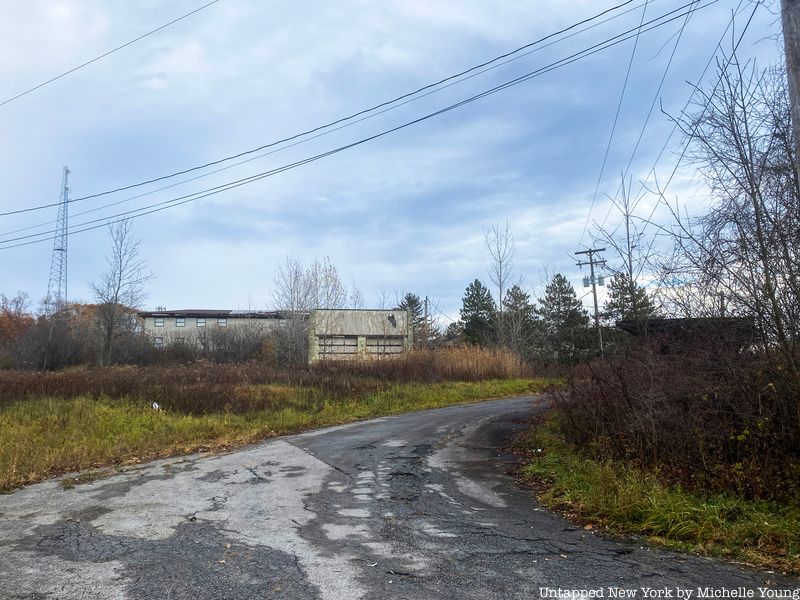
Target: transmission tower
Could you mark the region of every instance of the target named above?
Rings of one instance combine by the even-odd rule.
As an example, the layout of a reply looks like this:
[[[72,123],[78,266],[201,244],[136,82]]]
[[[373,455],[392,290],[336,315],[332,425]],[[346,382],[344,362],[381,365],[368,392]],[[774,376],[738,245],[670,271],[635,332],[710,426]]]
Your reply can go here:
[[[65,165],[63,173],[56,231],[54,239],[47,293],[45,304],[45,312],[48,317],[64,308],[67,301],[68,232],[68,211],[69,197],[68,178],[70,173],[69,168]]]

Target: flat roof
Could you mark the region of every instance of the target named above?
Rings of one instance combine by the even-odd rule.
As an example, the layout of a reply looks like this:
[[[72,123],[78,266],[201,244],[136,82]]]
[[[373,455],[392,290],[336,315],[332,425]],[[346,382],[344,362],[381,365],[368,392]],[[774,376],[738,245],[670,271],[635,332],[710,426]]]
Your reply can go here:
[[[281,319],[285,318],[283,312],[279,311],[254,311],[232,310],[206,309],[183,309],[179,310],[143,311],[137,313],[141,318],[154,317],[194,317],[244,319]]]
[[[181,309],[179,310],[145,311],[141,311],[137,313],[141,318],[154,317],[196,317],[219,318],[239,318],[262,319],[285,319],[285,311],[259,311],[237,310],[211,309]],[[349,308],[343,308],[339,309],[314,309],[314,311],[298,311],[302,314],[306,314],[310,312],[337,312],[341,311],[348,312],[384,312],[388,313],[405,312],[405,310],[400,308],[379,309],[377,308],[363,308],[359,309]]]

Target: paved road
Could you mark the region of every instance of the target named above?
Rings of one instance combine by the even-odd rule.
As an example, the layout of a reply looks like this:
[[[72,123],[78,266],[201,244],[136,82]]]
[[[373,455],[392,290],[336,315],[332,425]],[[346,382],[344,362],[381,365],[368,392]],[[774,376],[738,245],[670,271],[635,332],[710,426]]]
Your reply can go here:
[[[359,423],[270,441],[225,455],[188,457],[154,462],[131,471],[66,490],[55,480],[0,497],[0,597],[44,600],[54,598],[186,599],[309,598],[354,600],[360,598],[530,599],[542,597],[540,588],[601,589],[608,598],[608,586],[674,588],[761,586],[770,579],[783,588],[800,584],[704,560],[602,539],[538,508],[527,491],[518,490],[506,473],[510,458],[499,450],[537,406],[537,399],[521,398],[429,411]]]

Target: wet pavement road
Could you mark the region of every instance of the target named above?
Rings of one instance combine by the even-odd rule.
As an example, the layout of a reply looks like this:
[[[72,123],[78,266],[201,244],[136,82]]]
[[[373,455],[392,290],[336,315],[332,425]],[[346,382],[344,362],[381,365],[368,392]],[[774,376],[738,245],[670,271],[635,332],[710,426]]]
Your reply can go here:
[[[743,586],[761,597],[758,587],[800,588],[800,583],[705,559],[683,556],[632,542],[611,541],[574,526],[537,506],[530,491],[518,489],[507,473],[512,459],[501,450],[542,402],[535,398],[515,398],[401,415],[275,439],[223,455],[200,455],[156,461],[107,478],[65,489],[56,479],[0,497],[0,599],[180,599],[319,598],[324,600],[369,598],[448,599],[530,599],[564,590],[592,590],[608,598],[616,587],[637,590],[637,598],[645,597],[642,587],[663,588],[676,599],[678,589],[706,588],[731,590]]]

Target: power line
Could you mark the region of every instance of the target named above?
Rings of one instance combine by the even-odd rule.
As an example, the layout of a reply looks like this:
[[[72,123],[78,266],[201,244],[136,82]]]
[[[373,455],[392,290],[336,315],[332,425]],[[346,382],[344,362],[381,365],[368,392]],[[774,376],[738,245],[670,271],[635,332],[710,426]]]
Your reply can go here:
[[[733,48],[730,56],[726,61],[708,99],[709,101],[722,81],[724,72],[734,57],[759,7],[763,0],[756,0],[752,11]],[[728,26],[717,44],[714,52],[705,67],[686,104],[680,114],[684,114],[697,91],[703,76],[712,63],[717,51],[722,49],[722,44],[727,32],[735,23],[735,17],[744,0],[740,0],[739,4],[733,13]],[[690,145],[691,140],[687,140],[665,185],[659,192],[659,196],[663,199],[666,191],[674,177]],[[642,235],[652,220],[659,203],[656,202],[647,219],[643,220],[644,225],[640,234]],[[654,236],[650,242],[645,256],[649,257],[656,239]],[[677,120],[670,134],[670,138],[676,132],[678,125]],[[701,115],[705,114],[708,107],[708,100],[703,106]],[[655,175],[655,170],[658,158],[650,172]],[[642,263],[637,273],[639,276],[644,265]],[[646,181],[641,182],[642,190],[645,186]]]
[[[633,150],[623,173],[621,183],[616,192],[615,196],[619,194],[627,177],[640,145],[659,97],[668,73],[673,61],[684,32],[692,15],[688,14],[681,27],[677,33],[674,45],[661,77],[644,122],[636,141]],[[600,228],[604,227],[610,215],[614,205],[612,205],[604,218]],[[634,209],[636,204],[641,199],[640,195],[634,203]],[[730,25],[725,30],[726,33]]]
[[[536,40],[484,62],[425,86],[374,106],[297,134],[265,144],[255,148],[186,169],[140,182],[81,197],[70,199],[71,203],[95,198],[139,187],[220,164],[232,160],[287,142],[315,133],[393,104],[497,62],[554,37],[569,31],[589,22],[593,21],[633,2],[633,0],[626,1]],[[58,204],[52,203],[12,211],[2,212],[0,216],[5,216],[49,208]],[[696,0],[692,1],[662,15],[660,19],[689,7]],[[646,0],[643,5],[647,4],[654,0]]]
[[[587,217],[578,246],[581,245],[586,231],[597,196],[604,172],[616,128],[623,103],[633,63],[638,45],[639,35],[635,37],[622,88],[608,141],[605,151],[603,159]],[[645,17],[647,8],[647,3],[645,3],[642,13],[639,32]]]
[[[47,80],[1,102],[0,106],[3,106],[37,90],[66,76],[76,71],[92,64],[108,56],[164,29],[195,14],[200,11],[220,1],[221,0],[213,0],[169,22],[138,37],[112,49],[102,54]]]
[[[145,207],[78,224],[76,228],[103,221],[103,223],[71,231],[70,235],[99,228],[116,221],[108,221],[118,216],[122,220],[146,215],[213,195],[316,161],[385,136],[440,115],[551,71],[562,67],[624,42],[636,35],[650,31],[682,17],[686,14],[679,14],[659,23],[664,17],[674,12],[674,10],[648,22],[649,28],[636,27],[540,68],[453,104],[413,120],[337,148],[273,169],[211,188]],[[50,231],[0,241],[1,244],[46,235],[54,232]],[[38,243],[52,238],[41,239],[0,247],[0,250]],[[714,3],[718,0],[711,0],[705,4],[688,9],[695,12]],[[140,213],[130,217],[131,213]]]
[[[221,172],[310,141],[335,132],[362,122],[444,90],[511,62],[525,57],[625,15],[644,5],[640,4],[627,10],[602,20],[554,41],[540,45],[524,53],[513,56],[503,61],[477,71],[472,71],[470,75],[428,91],[414,97],[407,98],[403,101],[357,119],[349,121],[311,136],[249,158],[178,182],[91,209],[73,214],[74,217],[98,211],[134,200]],[[2,232],[0,236],[26,231],[55,223],[53,220],[29,226]],[[55,205],[51,204],[3,213],[0,216],[12,215],[47,208]],[[69,201],[74,202],[89,198],[77,198]],[[656,0],[645,0],[645,2],[653,2]],[[345,121],[350,117],[345,117],[341,121]],[[412,92],[406,96],[413,96]],[[432,84],[429,89],[437,84]],[[299,137],[306,134],[298,134]],[[388,102],[383,105],[392,104]]]
[[[357,141],[311,157],[270,170],[204,190],[137,209],[78,224],[82,226],[103,221],[102,224],[71,232],[77,233],[101,227],[115,217],[134,218],[176,206],[225,191],[310,163],[381,137],[450,111],[507,88],[569,64],[631,39],[634,35],[627,35],[634,31],[638,35],[664,25],[685,15],[679,14],[661,23],[657,22],[676,11],[672,11],[648,22],[647,25],[656,24],[644,29],[637,27],[607,39],[557,61],[449,106],[403,124]],[[50,231],[0,241],[4,243],[46,235],[54,232]],[[50,238],[4,246],[1,250],[39,242]],[[696,11],[715,3],[718,0],[711,0],[705,4],[689,10]],[[141,212],[133,217],[126,216]]]
[[[751,23],[754,16],[763,0],[756,0],[754,7],[737,41],[732,50],[731,55],[726,62],[725,66],[713,88],[711,93],[701,112],[704,115],[710,100],[723,78],[724,69],[726,69],[735,55]],[[659,196],[665,200],[664,196],[666,191],[674,177],[690,145],[690,140],[687,140],[677,161],[663,189],[659,190]],[[658,206],[658,202],[656,202],[648,218],[644,223],[642,230],[642,234],[651,222],[656,209]],[[655,241],[655,236],[649,243],[646,256],[649,256]],[[642,271],[640,266],[639,272]],[[677,122],[675,126],[677,129]]]
[[[700,85],[718,52],[722,49],[722,44],[729,31],[734,24],[736,18],[743,9],[744,0],[740,0],[729,20],[712,53],[693,87],[692,91],[681,110],[680,114],[685,114]],[[651,176],[655,175],[656,169],[664,153],[667,149],[678,128],[679,123],[675,122],[645,178],[639,182],[640,186],[636,195],[636,199],[630,209],[632,213],[646,195],[646,185]],[[756,3],[733,49],[733,53],[735,53],[751,23],[760,1]],[[668,187],[677,171],[688,149],[688,142],[684,146],[665,186],[664,191]],[[648,218],[643,220],[645,224],[639,235],[642,235],[650,222],[658,206],[656,202]],[[613,209],[613,204],[606,215],[602,227]],[[652,239],[647,251],[647,255],[652,249],[654,240]],[[719,85],[722,78],[718,78],[713,89]],[[630,168],[633,158],[633,154],[626,170]],[[703,113],[708,106],[703,106]],[[676,45],[673,49],[673,56],[676,49]],[[641,274],[641,266],[637,275]],[[614,231],[622,224],[621,222]]]

